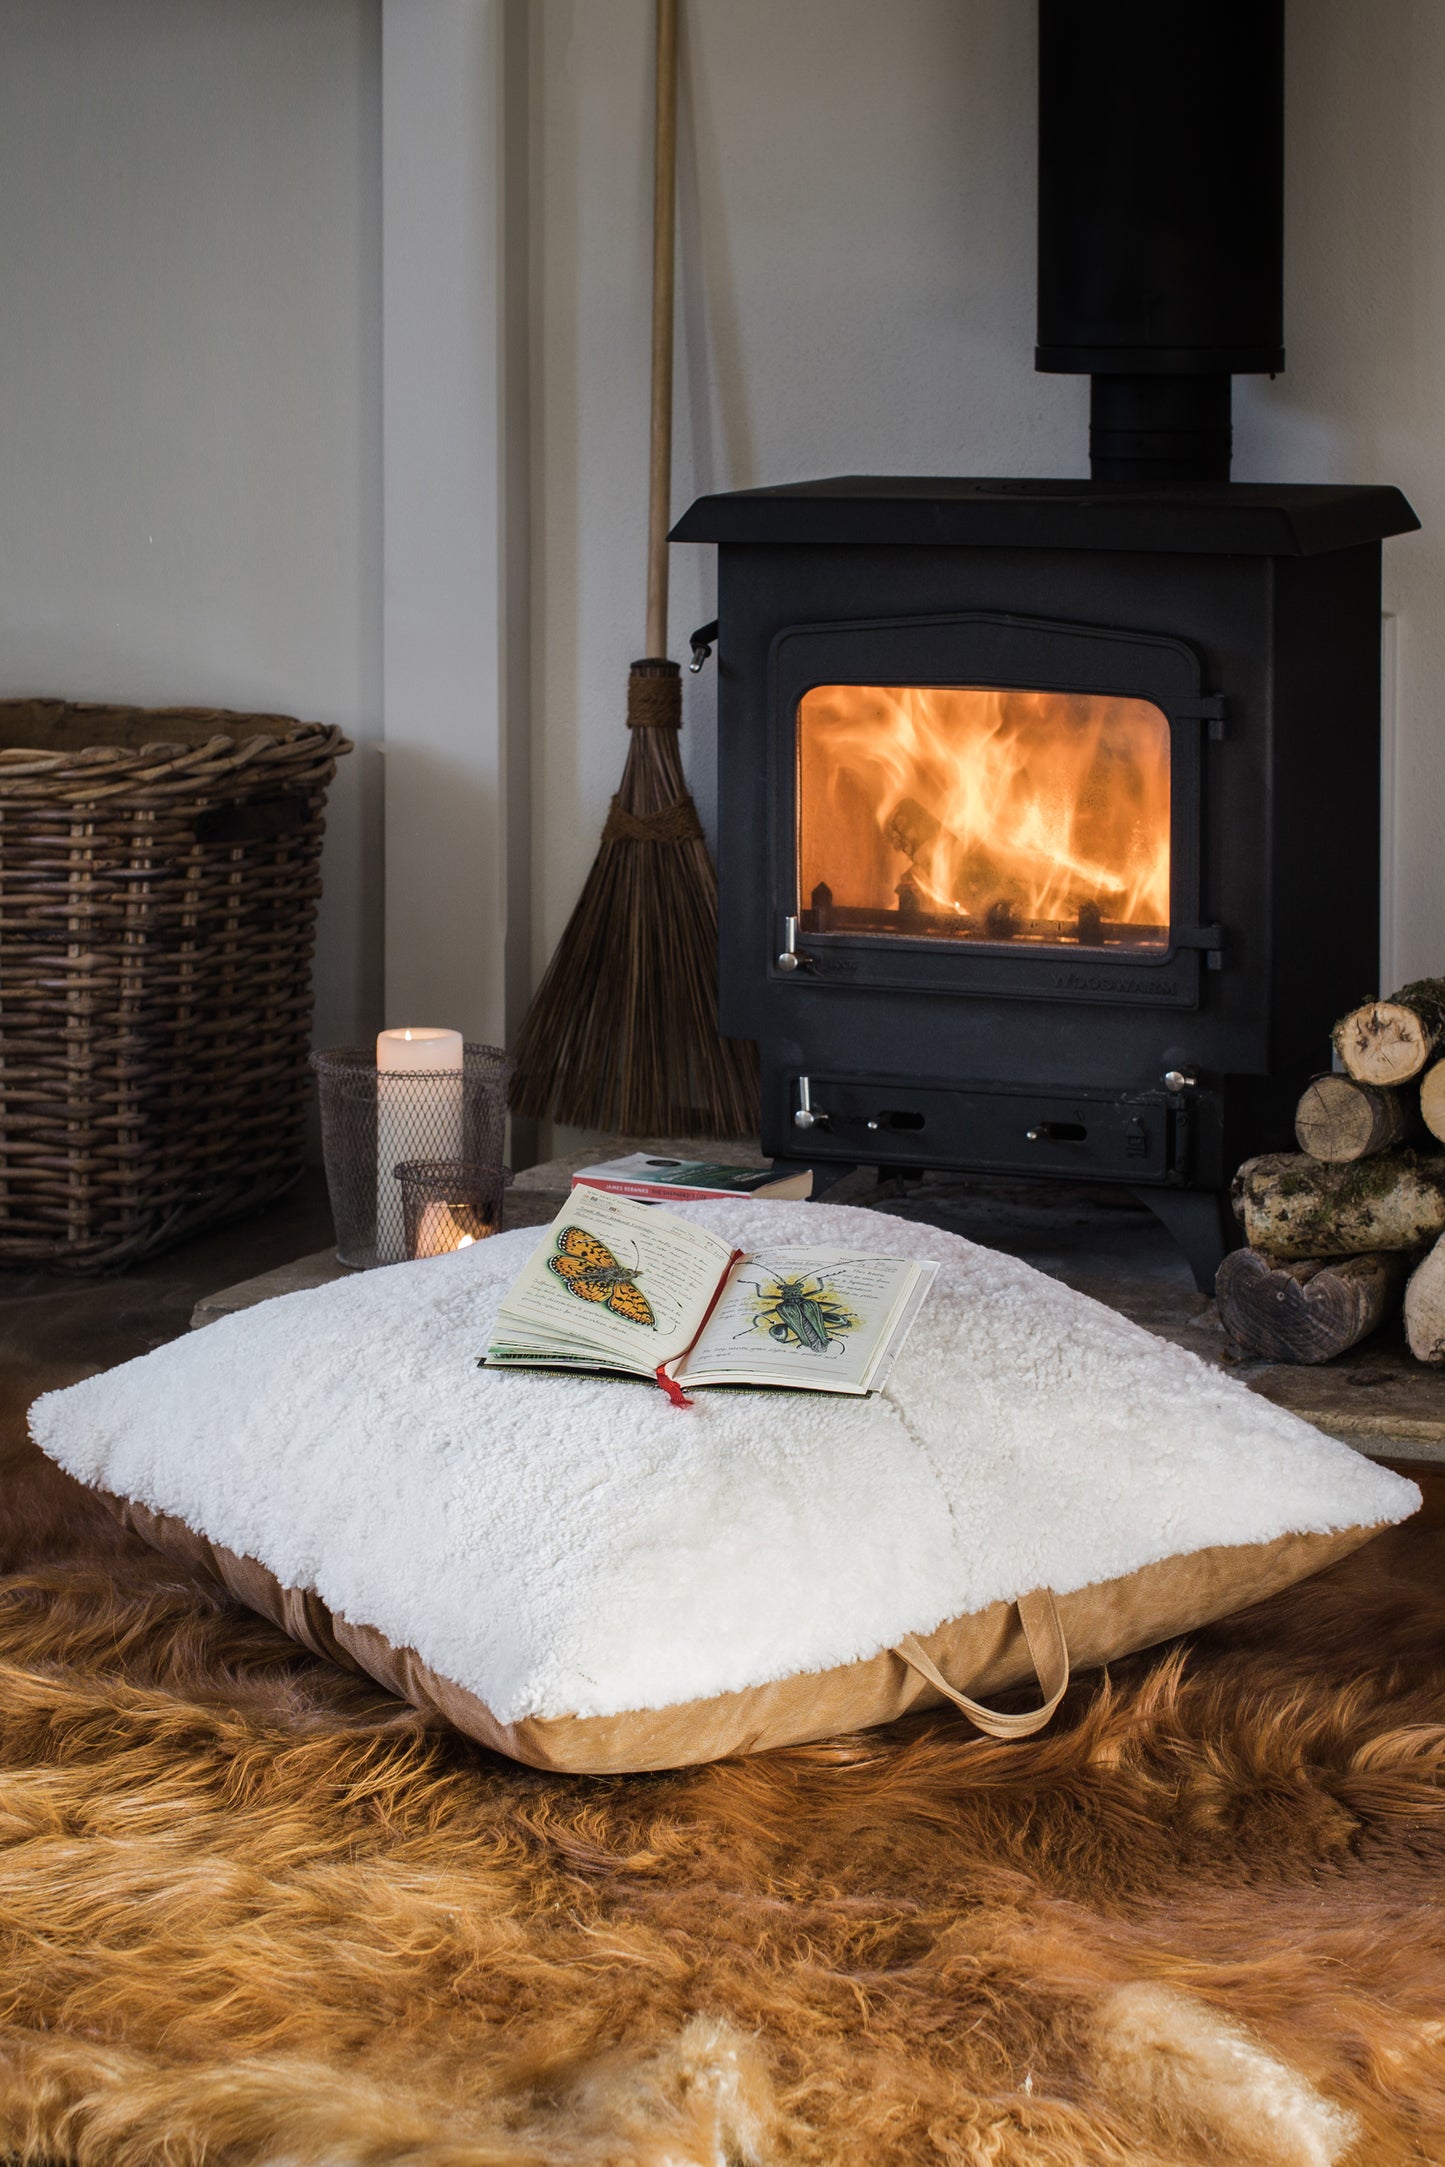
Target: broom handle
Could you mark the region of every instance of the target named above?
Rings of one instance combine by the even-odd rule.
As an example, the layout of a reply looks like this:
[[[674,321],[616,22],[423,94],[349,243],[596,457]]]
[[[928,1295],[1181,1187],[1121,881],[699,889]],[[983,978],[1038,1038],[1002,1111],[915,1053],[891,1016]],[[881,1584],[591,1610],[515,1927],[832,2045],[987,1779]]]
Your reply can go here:
[[[663,659],[667,650],[670,500],[672,449],[674,288],[675,280],[675,192],[677,0],[656,0],[656,59],[650,468],[646,656]]]

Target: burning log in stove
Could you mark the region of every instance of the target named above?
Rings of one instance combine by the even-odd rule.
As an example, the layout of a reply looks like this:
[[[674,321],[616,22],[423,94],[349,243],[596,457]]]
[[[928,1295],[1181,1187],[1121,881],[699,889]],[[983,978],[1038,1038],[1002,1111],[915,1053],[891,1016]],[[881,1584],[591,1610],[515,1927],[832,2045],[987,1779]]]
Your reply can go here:
[[[883,828],[888,844],[912,861],[896,887],[899,920],[918,924],[928,915],[930,901],[935,911],[959,913],[958,931],[978,931],[986,941],[1008,941],[1040,928],[1031,908],[1037,896],[1058,882],[1059,865],[1045,853],[1018,847],[1011,853],[1019,870],[1010,872],[984,844],[965,841],[915,799],[907,796],[896,803]],[[1102,946],[1105,940],[1103,906],[1098,896],[1089,896],[1078,903],[1073,935],[1083,945]],[[1068,938],[1064,921],[1051,921],[1051,937]],[[1123,882],[1115,882],[1112,894],[1122,894]]]
[[[981,916],[996,902],[1021,903],[1024,898],[1020,883],[1009,880],[996,860],[981,846],[967,844],[914,798],[901,799],[890,814],[883,830],[888,844],[911,860],[913,886],[920,896],[927,892],[939,905],[956,904],[973,916]]]

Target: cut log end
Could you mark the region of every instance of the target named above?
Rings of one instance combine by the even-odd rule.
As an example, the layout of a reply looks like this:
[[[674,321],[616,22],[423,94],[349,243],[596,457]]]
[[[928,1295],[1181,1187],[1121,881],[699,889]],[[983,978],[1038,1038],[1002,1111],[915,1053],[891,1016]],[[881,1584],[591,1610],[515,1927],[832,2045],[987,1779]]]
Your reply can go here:
[[[1375,1330],[1397,1307],[1410,1265],[1407,1256],[1396,1253],[1373,1253],[1334,1260],[1304,1259],[1278,1264],[1247,1248],[1227,1255],[1217,1272],[1216,1293],[1221,1321],[1230,1338],[1243,1350],[1274,1360],[1300,1364],[1321,1364],[1347,1351]]]
[[[1354,1012],[1337,1027],[1336,1045],[1349,1075],[1358,1081],[1379,1085],[1401,1084],[1416,1075],[1426,1063],[1430,1047],[1416,1017],[1408,1010],[1386,1000]]]
[[[1350,1163],[1377,1154],[1410,1137],[1417,1119],[1411,1095],[1356,1081],[1346,1075],[1326,1074],[1314,1078],[1299,1101],[1295,1122],[1296,1136],[1302,1150],[1317,1160],[1333,1164]]]
[[[1358,1081],[1378,1085],[1399,1085],[1422,1072],[1445,1037],[1445,980],[1418,980],[1387,998],[1368,1002],[1349,1013],[1336,1024],[1333,1043],[1347,1073]]]

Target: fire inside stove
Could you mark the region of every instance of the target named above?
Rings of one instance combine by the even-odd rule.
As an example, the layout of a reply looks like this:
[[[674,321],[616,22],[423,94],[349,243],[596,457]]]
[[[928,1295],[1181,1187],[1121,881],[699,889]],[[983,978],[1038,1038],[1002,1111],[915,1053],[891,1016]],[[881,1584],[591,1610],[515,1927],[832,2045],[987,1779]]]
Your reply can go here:
[[[797,719],[799,925],[814,934],[855,932],[976,942],[1163,949],[1168,943],[1170,876],[1170,747],[1168,722],[1161,710],[1145,700],[993,688],[830,685],[812,688],[802,699]]]

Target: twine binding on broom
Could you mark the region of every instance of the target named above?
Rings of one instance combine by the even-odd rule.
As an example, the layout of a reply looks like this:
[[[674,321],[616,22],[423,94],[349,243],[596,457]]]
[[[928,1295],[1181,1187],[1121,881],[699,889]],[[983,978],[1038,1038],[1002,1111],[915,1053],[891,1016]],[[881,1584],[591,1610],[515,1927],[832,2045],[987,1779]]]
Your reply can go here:
[[[625,840],[662,843],[678,842],[702,836],[703,830],[691,800],[650,815],[638,816],[627,811],[614,796],[603,832],[603,841]]]
[[[680,842],[704,835],[693,801],[684,789],[681,800],[651,813],[639,814],[624,806],[620,792],[612,798],[602,841]],[[681,688],[679,666],[670,663],[658,668],[646,662],[637,662],[630,671],[627,701],[627,726],[629,730],[681,727]]]
[[[633,664],[629,677],[627,700],[627,723],[629,728],[666,727],[679,728],[682,718],[680,666],[669,661],[644,659]]]

